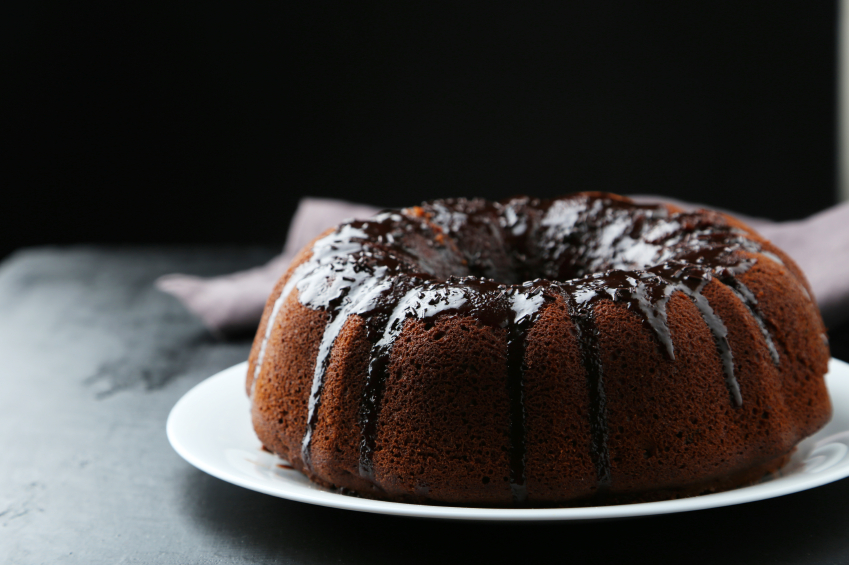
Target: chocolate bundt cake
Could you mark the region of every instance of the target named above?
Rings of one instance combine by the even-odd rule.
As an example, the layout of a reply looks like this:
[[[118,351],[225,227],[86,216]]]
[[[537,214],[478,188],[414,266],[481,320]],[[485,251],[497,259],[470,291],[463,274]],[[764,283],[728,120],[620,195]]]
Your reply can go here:
[[[669,205],[639,205],[613,194],[582,193],[549,200],[520,197],[498,203],[477,199],[440,200],[399,211],[385,211],[366,221],[349,221],[322,235],[302,251],[271,294],[250,355],[246,385],[256,434],[264,445],[320,484],[386,500],[465,505],[520,506],[598,504],[680,497],[748,485],[784,464],[797,443],[826,424],[832,411],[824,382],[829,352],[824,326],[804,276],[792,260],[740,221],[713,211],[684,212]]]

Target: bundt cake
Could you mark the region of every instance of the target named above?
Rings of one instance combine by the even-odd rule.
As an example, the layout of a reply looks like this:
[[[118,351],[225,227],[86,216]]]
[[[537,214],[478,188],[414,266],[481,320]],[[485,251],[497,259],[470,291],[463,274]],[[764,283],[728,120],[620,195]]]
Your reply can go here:
[[[798,442],[827,423],[832,409],[824,383],[829,351],[824,326],[803,274],[791,259],[740,221],[715,211],[684,212],[670,205],[639,205],[624,197],[602,193],[581,193],[548,200],[520,197],[497,203],[479,199],[440,200],[343,224],[321,235],[302,251],[271,294],[250,355],[246,386],[252,405],[253,425],[262,444],[322,485],[374,498],[424,503],[491,506],[535,506],[605,504],[689,496],[753,483],[786,462]]]

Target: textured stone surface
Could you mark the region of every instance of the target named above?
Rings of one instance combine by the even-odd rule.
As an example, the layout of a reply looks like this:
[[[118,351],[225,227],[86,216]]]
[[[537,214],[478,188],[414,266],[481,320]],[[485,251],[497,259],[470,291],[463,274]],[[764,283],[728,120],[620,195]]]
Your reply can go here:
[[[264,262],[275,249],[174,248],[36,248],[16,253],[0,267],[0,563],[409,563],[490,561],[541,562],[553,556],[569,561],[606,563],[646,558],[663,563],[849,563],[849,512],[849,480],[783,498],[734,507],[662,517],[601,523],[540,525],[470,524],[384,517],[309,506],[255,493],[207,476],[179,458],[168,445],[164,429],[168,411],[183,394],[206,377],[246,358],[251,340],[216,342],[175,300],[154,290],[150,284],[158,275],[175,271],[204,275],[224,273]],[[837,331],[832,340],[846,340],[849,333]],[[847,351],[842,341],[834,349]]]

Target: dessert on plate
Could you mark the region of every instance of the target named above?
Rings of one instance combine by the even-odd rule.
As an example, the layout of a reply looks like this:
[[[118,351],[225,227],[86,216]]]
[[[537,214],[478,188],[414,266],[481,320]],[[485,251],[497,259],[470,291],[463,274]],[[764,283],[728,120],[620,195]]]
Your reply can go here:
[[[251,400],[254,429],[263,444],[319,484],[367,497],[406,502],[476,506],[561,506],[618,503],[684,497],[751,484],[785,463],[799,441],[824,426],[832,411],[824,381],[829,354],[824,325],[803,274],[790,258],[739,220],[714,211],[685,212],[670,205],[641,205],[611,193],[579,193],[549,200],[521,197],[498,202],[475,199],[439,200],[342,224],[326,232],[303,249],[270,295],[249,359],[246,388]]]

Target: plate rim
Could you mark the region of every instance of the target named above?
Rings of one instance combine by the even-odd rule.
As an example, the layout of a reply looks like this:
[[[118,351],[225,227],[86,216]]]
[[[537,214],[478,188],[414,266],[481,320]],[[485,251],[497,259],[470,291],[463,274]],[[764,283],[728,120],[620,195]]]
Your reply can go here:
[[[807,480],[800,486],[797,481],[777,484],[773,481],[722,492],[679,499],[621,505],[555,508],[495,508],[440,506],[385,501],[355,497],[304,485],[287,485],[285,489],[275,488],[261,481],[240,475],[228,469],[214,465],[195,453],[191,445],[186,445],[179,431],[180,418],[193,402],[217,386],[231,386],[230,380],[242,382],[247,368],[247,360],[216,373],[196,384],[178,400],[169,413],[166,425],[166,435],[173,449],[187,462],[201,471],[229,483],[261,493],[298,502],[339,509],[397,516],[438,519],[485,521],[591,521],[643,517],[724,507],[774,498],[819,487],[849,476],[849,465],[843,466],[838,465],[815,474],[807,475]],[[829,375],[834,379],[833,369],[840,366],[839,372],[849,373],[849,363],[831,357],[828,372],[825,376],[834,407],[833,384],[829,384]],[[242,387],[238,387],[235,392],[244,394]],[[818,441],[829,438],[838,434],[830,434]],[[804,441],[816,438],[820,431]]]

